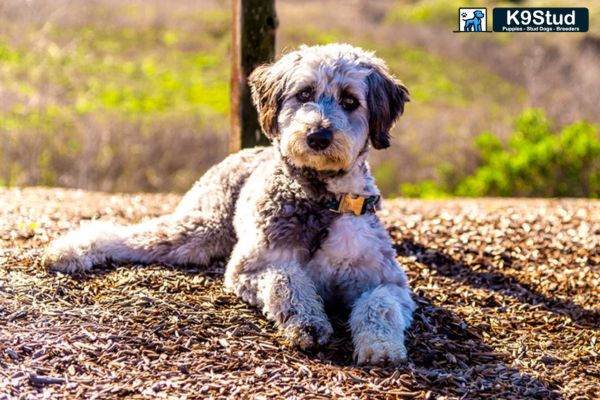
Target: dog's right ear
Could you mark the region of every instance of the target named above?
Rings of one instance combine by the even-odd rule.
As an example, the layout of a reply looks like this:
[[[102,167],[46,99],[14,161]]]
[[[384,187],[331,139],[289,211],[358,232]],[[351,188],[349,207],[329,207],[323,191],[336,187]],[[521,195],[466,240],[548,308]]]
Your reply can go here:
[[[250,87],[253,102],[259,114],[259,122],[265,134],[269,139],[273,139],[277,134],[277,117],[281,103],[281,99],[284,91],[284,81],[282,76],[274,71],[274,64],[265,64],[256,68],[249,76],[248,81]]]

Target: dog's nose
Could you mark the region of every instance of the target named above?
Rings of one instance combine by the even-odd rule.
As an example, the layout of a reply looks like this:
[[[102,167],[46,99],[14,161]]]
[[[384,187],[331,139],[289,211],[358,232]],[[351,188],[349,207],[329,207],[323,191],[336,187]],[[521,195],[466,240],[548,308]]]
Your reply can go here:
[[[307,136],[307,143],[310,148],[314,150],[323,150],[327,148],[331,143],[333,138],[333,134],[331,130],[326,129],[322,129],[317,131],[309,133]]]

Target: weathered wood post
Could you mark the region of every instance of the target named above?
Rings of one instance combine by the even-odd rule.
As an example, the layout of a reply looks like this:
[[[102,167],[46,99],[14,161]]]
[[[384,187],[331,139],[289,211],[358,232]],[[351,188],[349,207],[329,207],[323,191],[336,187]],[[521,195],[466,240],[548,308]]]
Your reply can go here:
[[[262,135],[256,111],[252,104],[250,93],[247,83],[247,78],[254,68],[263,63],[273,61],[275,54],[275,39],[278,22],[275,10],[275,0],[232,0],[232,50],[231,73],[231,123],[229,149],[232,153],[244,148],[264,144],[268,144],[268,140]]]

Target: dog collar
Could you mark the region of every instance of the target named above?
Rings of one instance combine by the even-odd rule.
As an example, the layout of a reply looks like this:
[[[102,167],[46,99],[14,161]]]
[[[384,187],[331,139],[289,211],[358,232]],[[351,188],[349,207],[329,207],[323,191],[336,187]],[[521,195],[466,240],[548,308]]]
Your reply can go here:
[[[368,213],[375,213],[377,202],[381,199],[379,195],[366,196],[350,194],[342,194],[339,198],[331,201],[324,204],[325,208],[338,213],[350,213],[359,216]]]

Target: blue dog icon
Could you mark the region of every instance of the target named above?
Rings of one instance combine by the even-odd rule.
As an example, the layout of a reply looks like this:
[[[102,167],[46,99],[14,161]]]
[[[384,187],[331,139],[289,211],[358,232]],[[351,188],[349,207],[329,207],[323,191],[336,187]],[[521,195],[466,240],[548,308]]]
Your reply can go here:
[[[473,13],[473,18],[469,19],[465,19],[463,20],[465,23],[464,27],[464,31],[482,31],[482,27],[481,20],[485,15],[484,14],[481,10],[475,10]],[[466,13],[462,13],[463,18],[467,16],[467,14]]]

